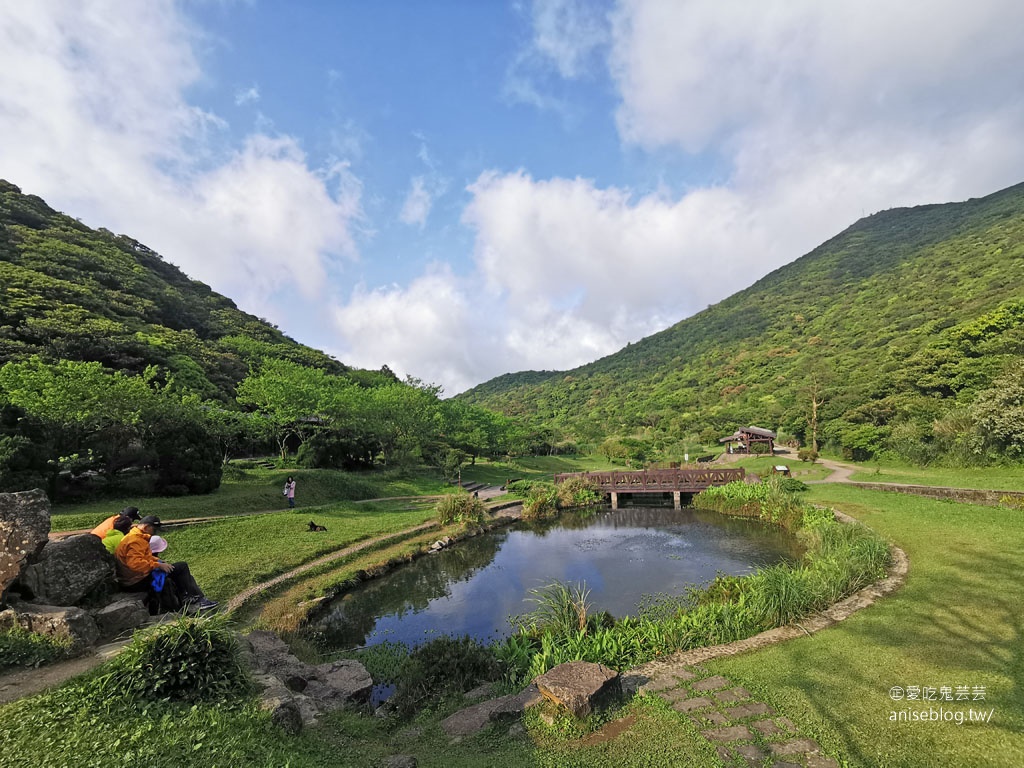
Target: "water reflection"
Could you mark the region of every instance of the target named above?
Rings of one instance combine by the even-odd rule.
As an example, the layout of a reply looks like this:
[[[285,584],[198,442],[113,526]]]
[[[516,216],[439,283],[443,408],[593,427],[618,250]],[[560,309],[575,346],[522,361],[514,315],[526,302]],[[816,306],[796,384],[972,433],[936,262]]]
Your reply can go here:
[[[780,530],[753,521],[694,510],[632,508],[622,510],[563,515],[557,522],[524,524],[467,540],[438,554],[425,556],[378,579],[363,584],[334,601],[329,611],[311,628],[326,648],[349,648],[391,640],[415,645],[437,634],[470,635],[486,642],[507,635],[511,629],[508,619],[532,610],[528,591],[554,581],[587,582],[596,611],[606,610],[617,617],[633,613],[644,594],[666,593],[681,594],[690,586],[707,582],[718,573],[745,574],[759,566],[799,557],[801,552],[793,537]]]

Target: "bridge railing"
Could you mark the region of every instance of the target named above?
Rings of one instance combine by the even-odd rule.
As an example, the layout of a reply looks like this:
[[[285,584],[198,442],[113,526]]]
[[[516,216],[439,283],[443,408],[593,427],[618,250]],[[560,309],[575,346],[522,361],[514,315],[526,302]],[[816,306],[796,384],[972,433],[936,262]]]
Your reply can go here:
[[[702,468],[698,469],[670,469],[627,471],[605,471],[581,473],[562,473],[553,475],[556,484],[571,478],[582,477],[597,485],[600,490],[608,492],[636,493],[649,492],[667,492],[678,491],[688,493],[698,492],[712,486],[717,486],[744,479],[746,471],[742,468]]]

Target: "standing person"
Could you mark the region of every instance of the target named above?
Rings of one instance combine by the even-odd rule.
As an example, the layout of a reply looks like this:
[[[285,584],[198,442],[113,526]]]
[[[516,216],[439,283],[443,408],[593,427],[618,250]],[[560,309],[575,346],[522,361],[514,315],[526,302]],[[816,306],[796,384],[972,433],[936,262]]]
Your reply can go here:
[[[216,608],[217,603],[206,598],[191,574],[187,563],[179,562],[171,564],[159,560],[150,548],[150,540],[161,524],[159,517],[147,516],[141,519],[124,538],[115,551],[118,580],[126,591],[148,591],[153,584],[154,576],[159,571],[172,581],[185,604],[201,609]]]
[[[292,476],[289,476],[285,483],[283,493],[288,500],[288,504],[289,508],[295,508],[295,495],[296,483]]]
[[[131,523],[140,519],[140,513],[137,507],[129,506],[124,508],[121,512],[107,518],[96,527],[89,532],[103,540],[109,532],[115,528],[114,522],[121,516],[129,520],[129,528]]]

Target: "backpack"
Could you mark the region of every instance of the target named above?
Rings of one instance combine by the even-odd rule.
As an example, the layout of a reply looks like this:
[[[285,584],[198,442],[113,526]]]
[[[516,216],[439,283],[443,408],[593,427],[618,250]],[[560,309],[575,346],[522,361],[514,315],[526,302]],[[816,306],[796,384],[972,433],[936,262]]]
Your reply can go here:
[[[150,615],[156,615],[164,613],[179,611],[183,605],[173,580],[167,578],[167,574],[162,571],[154,571],[151,577],[151,582],[147,602]]]

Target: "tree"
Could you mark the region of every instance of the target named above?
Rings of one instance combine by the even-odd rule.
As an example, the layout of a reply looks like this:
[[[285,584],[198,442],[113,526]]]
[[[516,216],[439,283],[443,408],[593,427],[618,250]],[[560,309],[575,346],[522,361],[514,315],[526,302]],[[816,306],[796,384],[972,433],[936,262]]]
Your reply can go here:
[[[994,381],[992,387],[980,393],[974,402],[971,412],[986,446],[1015,459],[1024,458],[1024,357],[1019,359],[1001,376]]]

